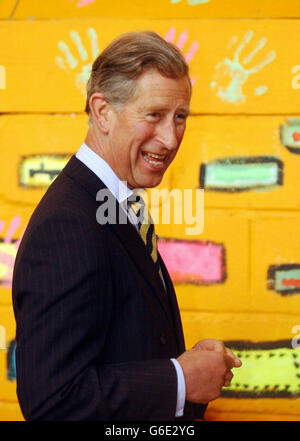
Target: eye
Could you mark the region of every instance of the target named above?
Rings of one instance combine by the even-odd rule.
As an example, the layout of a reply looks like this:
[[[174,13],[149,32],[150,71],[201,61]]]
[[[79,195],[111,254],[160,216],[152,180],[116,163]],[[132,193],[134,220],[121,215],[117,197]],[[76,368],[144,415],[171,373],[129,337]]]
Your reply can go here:
[[[176,121],[181,122],[185,122],[188,116],[189,115],[182,113],[180,113],[176,115]]]
[[[149,113],[147,116],[147,119],[154,122],[159,121],[161,117],[160,113],[156,112],[151,112],[153,113]]]

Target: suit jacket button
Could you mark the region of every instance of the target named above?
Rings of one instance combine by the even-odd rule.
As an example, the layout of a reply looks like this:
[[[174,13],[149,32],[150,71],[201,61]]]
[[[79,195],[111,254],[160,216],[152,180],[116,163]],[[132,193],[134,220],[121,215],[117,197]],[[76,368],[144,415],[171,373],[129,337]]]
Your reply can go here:
[[[167,336],[163,335],[161,335],[160,339],[163,345],[164,343],[164,346],[167,342]]]

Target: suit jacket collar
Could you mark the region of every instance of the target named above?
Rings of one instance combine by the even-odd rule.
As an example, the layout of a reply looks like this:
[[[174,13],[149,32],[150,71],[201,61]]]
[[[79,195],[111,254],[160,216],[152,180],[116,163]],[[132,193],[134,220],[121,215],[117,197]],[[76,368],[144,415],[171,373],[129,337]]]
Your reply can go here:
[[[173,292],[173,287],[169,277],[165,277],[168,294],[166,294],[163,284],[154,266],[153,261],[146,249],[143,241],[134,227],[128,220],[124,224],[124,214],[122,220],[120,215],[124,212],[120,208],[119,203],[111,193],[116,209],[114,222],[105,225],[105,227],[109,227],[113,233],[117,236],[120,241],[134,261],[140,272],[150,286],[151,285],[152,291],[163,308],[169,321],[174,325],[169,300],[170,288]],[[75,181],[88,192],[93,199],[95,206],[95,216],[97,208],[104,202],[96,202],[96,196],[98,191],[107,188],[101,180],[84,164],[74,155],[62,171]],[[165,275],[166,270],[164,266]]]

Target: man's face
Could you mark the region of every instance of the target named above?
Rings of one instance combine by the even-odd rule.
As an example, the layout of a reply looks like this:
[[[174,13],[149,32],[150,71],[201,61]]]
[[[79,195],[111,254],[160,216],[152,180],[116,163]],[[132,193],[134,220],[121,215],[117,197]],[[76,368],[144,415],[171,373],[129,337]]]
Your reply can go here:
[[[157,186],[161,181],[166,170],[175,157],[181,143],[186,127],[186,119],[189,113],[190,95],[190,86],[187,78],[177,79],[166,78],[155,70],[145,71],[137,81],[137,88],[133,99],[129,100],[123,107],[120,113],[112,112],[112,116],[109,134],[109,143],[106,160],[121,180],[126,181],[128,186],[132,188],[148,188]]]

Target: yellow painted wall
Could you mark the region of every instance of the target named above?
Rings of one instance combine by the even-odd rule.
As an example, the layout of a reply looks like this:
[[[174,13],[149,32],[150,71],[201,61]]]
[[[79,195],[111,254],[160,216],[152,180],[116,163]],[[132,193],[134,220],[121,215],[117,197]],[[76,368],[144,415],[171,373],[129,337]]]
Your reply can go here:
[[[206,416],[208,420],[300,420],[299,348],[292,348],[292,341],[300,332],[300,292],[276,292],[280,271],[289,271],[300,263],[300,241],[298,232],[300,220],[299,166],[300,162],[300,123],[299,114],[300,82],[299,2],[295,0],[280,2],[266,0],[247,2],[212,0],[153,0],[150,4],[137,0],[128,3],[117,1],[108,3],[98,0],[52,0],[45,2],[30,0],[4,0],[0,6],[0,420],[23,420],[16,398],[16,383],[13,377],[13,354],[11,350],[15,329],[11,298],[11,271],[19,239],[33,210],[57,171],[82,143],[87,129],[87,118],[83,111],[85,102],[84,91],[88,70],[96,54],[118,34],[131,30],[152,29],[179,46],[187,58],[193,83],[192,113],[182,147],[160,186],[170,189],[197,189],[204,184],[204,231],[196,236],[186,236],[186,225],[157,225],[157,232],[161,238],[180,241],[188,248],[192,241],[209,249],[209,243],[221,247],[223,251],[224,278],[217,283],[187,281],[175,284],[188,348],[201,338],[210,337],[224,340],[241,352],[245,375],[236,371],[232,389],[210,404]],[[228,167],[234,174],[237,166],[252,166],[242,173],[249,173],[250,189],[241,191],[241,182],[237,179],[229,190],[216,190],[209,185],[208,176],[225,176]],[[274,166],[276,182],[267,185],[265,164]],[[216,261],[208,253],[207,268],[198,268],[203,281]],[[222,163],[221,175],[208,175],[209,167]],[[284,283],[300,284],[297,275]],[[271,385],[267,384],[268,372],[274,373]],[[256,187],[250,179],[254,175],[257,182]],[[248,387],[251,397],[244,394]],[[82,44],[74,42],[80,37]],[[231,177],[226,174],[227,185]],[[261,374],[257,381],[256,371]]]

